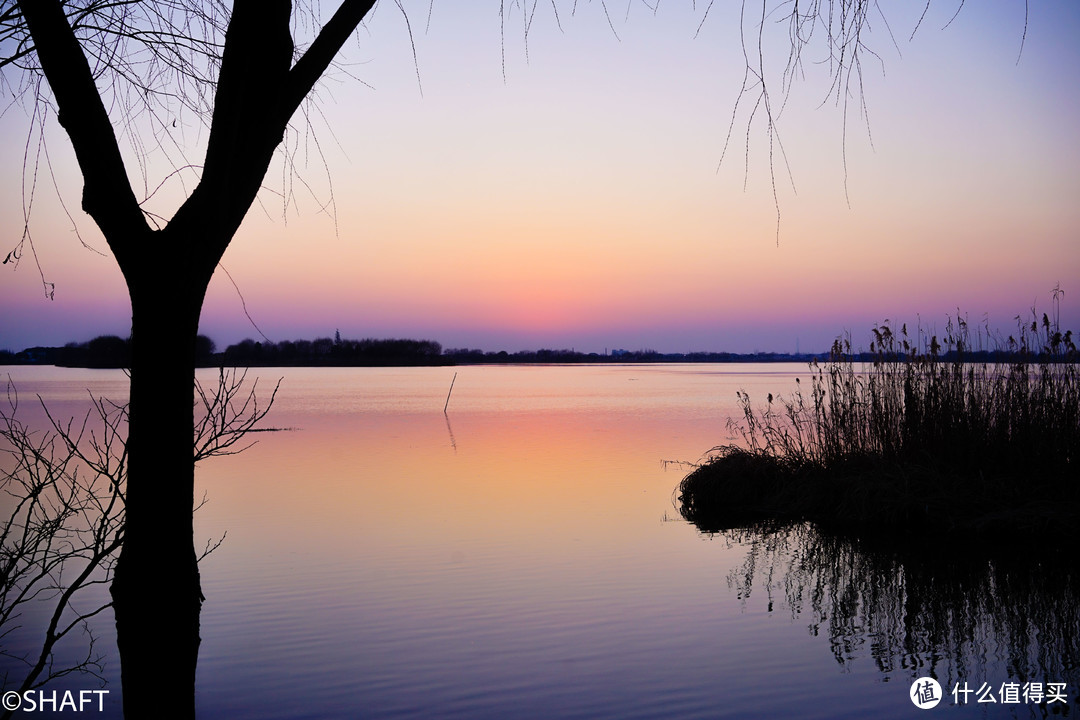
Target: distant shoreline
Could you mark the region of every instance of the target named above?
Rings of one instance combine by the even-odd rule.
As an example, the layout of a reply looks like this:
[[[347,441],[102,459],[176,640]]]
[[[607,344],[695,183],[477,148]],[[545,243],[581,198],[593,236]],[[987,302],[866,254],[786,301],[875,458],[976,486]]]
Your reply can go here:
[[[298,341],[264,345],[250,341],[228,347],[224,352],[201,352],[196,360],[196,367],[398,367],[496,365],[653,364],[823,363],[831,358],[831,353],[723,352],[661,353],[651,350],[615,350],[607,354],[585,353],[564,349],[543,349],[532,351],[483,351],[476,349],[442,349],[437,342],[405,340],[325,341]],[[62,347],[32,347],[16,353],[0,349],[0,365],[26,366],[30,365],[101,369],[120,369],[128,367],[129,351],[126,340],[115,338],[104,344],[99,339],[78,345],[71,343]],[[1007,363],[1022,360],[1021,353],[996,351],[964,351],[962,361],[969,363]],[[877,353],[857,352],[844,355],[851,362],[870,363],[881,358]],[[943,354],[940,359],[947,362],[961,360],[954,351]],[[901,353],[896,359],[902,362],[906,359]]]

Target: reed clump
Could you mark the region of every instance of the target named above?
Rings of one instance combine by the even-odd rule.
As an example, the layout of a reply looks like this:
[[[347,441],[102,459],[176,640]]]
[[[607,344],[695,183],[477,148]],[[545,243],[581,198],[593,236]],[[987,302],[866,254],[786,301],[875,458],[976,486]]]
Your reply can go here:
[[[679,484],[680,512],[704,530],[716,531],[767,518],[772,522],[810,522],[844,532],[879,535],[928,531],[982,541],[1003,531],[1054,538],[1064,534],[1080,515],[1080,472],[1080,361],[1071,331],[1061,332],[1057,318],[1032,313],[1030,321],[1017,317],[1018,333],[1004,340],[980,331],[975,338],[961,316],[949,319],[943,339],[919,333],[911,339],[905,324],[897,333],[887,324],[875,327],[869,353],[852,354],[850,338],[838,338],[824,364],[811,363],[808,387],[799,378],[794,395],[784,398],[769,396],[765,405],[755,411],[748,394],[739,392],[743,418],[728,422],[743,442],[717,448]]]

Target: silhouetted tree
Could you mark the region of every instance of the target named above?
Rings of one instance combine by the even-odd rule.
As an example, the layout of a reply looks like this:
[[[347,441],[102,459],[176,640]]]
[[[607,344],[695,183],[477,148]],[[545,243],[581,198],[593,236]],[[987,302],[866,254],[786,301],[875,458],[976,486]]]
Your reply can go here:
[[[195,357],[197,365],[207,367],[213,363],[216,346],[212,339],[202,334],[196,336],[195,353]]]
[[[125,277],[132,308],[132,342],[127,504],[124,540],[112,584],[126,717],[155,717],[168,705],[177,717],[194,717],[194,685],[202,596],[193,538],[192,389],[198,322],[207,286],[216,266],[250,206],[292,116],[375,1],[344,0],[299,58],[291,36],[292,6],[287,0],[235,0],[230,14],[217,2],[120,3],[95,1],[21,0],[2,4],[3,33],[19,38],[13,57],[28,65],[34,57],[49,86],[59,119],[71,142],[84,179],[82,206],[100,228]],[[209,135],[200,181],[172,218],[159,229],[149,222],[133,192],[113,127],[87,56],[116,70],[117,64],[130,63],[135,82],[158,83],[128,54],[147,48],[183,62],[175,76],[193,79],[173,92],[214,88]],[[191,98],[192,105],[208,106],[204,98]]]

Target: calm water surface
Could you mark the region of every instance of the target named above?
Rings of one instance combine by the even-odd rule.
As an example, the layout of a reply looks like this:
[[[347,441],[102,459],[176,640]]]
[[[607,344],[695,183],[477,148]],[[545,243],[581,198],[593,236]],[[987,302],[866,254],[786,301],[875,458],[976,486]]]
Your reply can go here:
[[[954,683],[1067,682],[1068,704],[1044,708],[1068,713],[1077,701],[1076,637],[1080,632],[1075,576],[1030,564],[1024,571],[939,567],[934,557],[917,566],[864,554],[803,529],[774,536],[742,531],[706,536],[680,518],[672,492],[686,470],[662,461],[698,459],[712,446],[728,441],[727,418],[738,413],[734,392],[742,388],[758,398],[791,390],[804,365],[608,365],[389,369],[259,369],[261,389],[285,377],[268,424],[286,430],[255,435],[259,443],[241,455],[207,461],[197,468],[198,493],[209,500],[196,514],[197,543],[226,539],[201,565],[205,596],[197,701],[201,718],[543,718],[908,717],[920,712],[907,697],[914,678],[933,674],[949,692]],[[127,384],[121,372],[8,367],[26,405],[33,392],[70,414],[85,401],[86,389],[122,400]],[[933,712],[950,717],[1041,717],[1034,704],[953,704],[949,695]],[[118,661],[111,659],[107,670],[118,695]],[[454,372],[458,374],[445,416],[443,408]],[[111,631],[105,619],[98,630],[107,646]],[[119,697],[105,715],[118,716]]]

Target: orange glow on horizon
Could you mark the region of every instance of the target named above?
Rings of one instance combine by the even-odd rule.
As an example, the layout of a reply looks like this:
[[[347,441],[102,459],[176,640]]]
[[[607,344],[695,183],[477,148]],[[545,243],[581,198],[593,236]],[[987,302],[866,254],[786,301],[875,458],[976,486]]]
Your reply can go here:
[[[368,86],[346,83],[320,98],[327,124],[289,134],[289,160],[279,157],[265,178],[267,190],[249,213],[223,260],[240,292],[220,272],[208,291],[202,326],[223,346],[257,334],[243,308],[270,338],[423,334],[450,347],[482,342],[491,350],[543,345],[646,345],[669,351],[778,349],[824,349],[836,332],[890,319],[939,321],[959,308],[1006,330],[1035,303],[1046,307],[1055,284],[1067,291],[1061,307],[1064,326],[1080,330],[1080,247],[1075,238],[1080,222],[1080,134],[1078,10],[1061,6],[1014,25],[982,6],[965,8],[946,32],[917,32],[901,59],[885,37],[887,78],[871,72],[864,78],[869,118],[821,100],[820,67],[807,67],[807,82],[796,85],[772,136],[740,115],[727,136],[741,78],[736,18],[709,20],[697,42],[685,8],[626,21],[616,42],[606,24],[576,17],[573,27],[535,33],[529,59],[507,55],[504,79],[498,30],[465,8],[456,22],[434,22],[417,45],[417,69],[405,42],[373,32],[362,39],[360,72]],[[31,223],[45,282],[56,284],[56,300],[46,301],[31,252],[0,286],[0,346],[56,345],[105,333],[123,334],[131,321],[126,289],[113,259],[82,249],[66,213],[71,212],[81,238],[103,252],[108,247],[79,207],[80,175],[61,127],[49,125],[50,162],[65,205],[38,186]],[[146,193],[168,178],[146,208],[164,213],[188,189],[196,171],[175,174],[151,157],[144,168]],[[22,219],[26,196],[17,166],[4,176],[0,218]],[[16,111],[0,118],[11,152],[23,152],[26,131]],[[1008,45],[1030,32],[1019,64]],[[911,11],[902,4],[893,11],[901,24]]]

